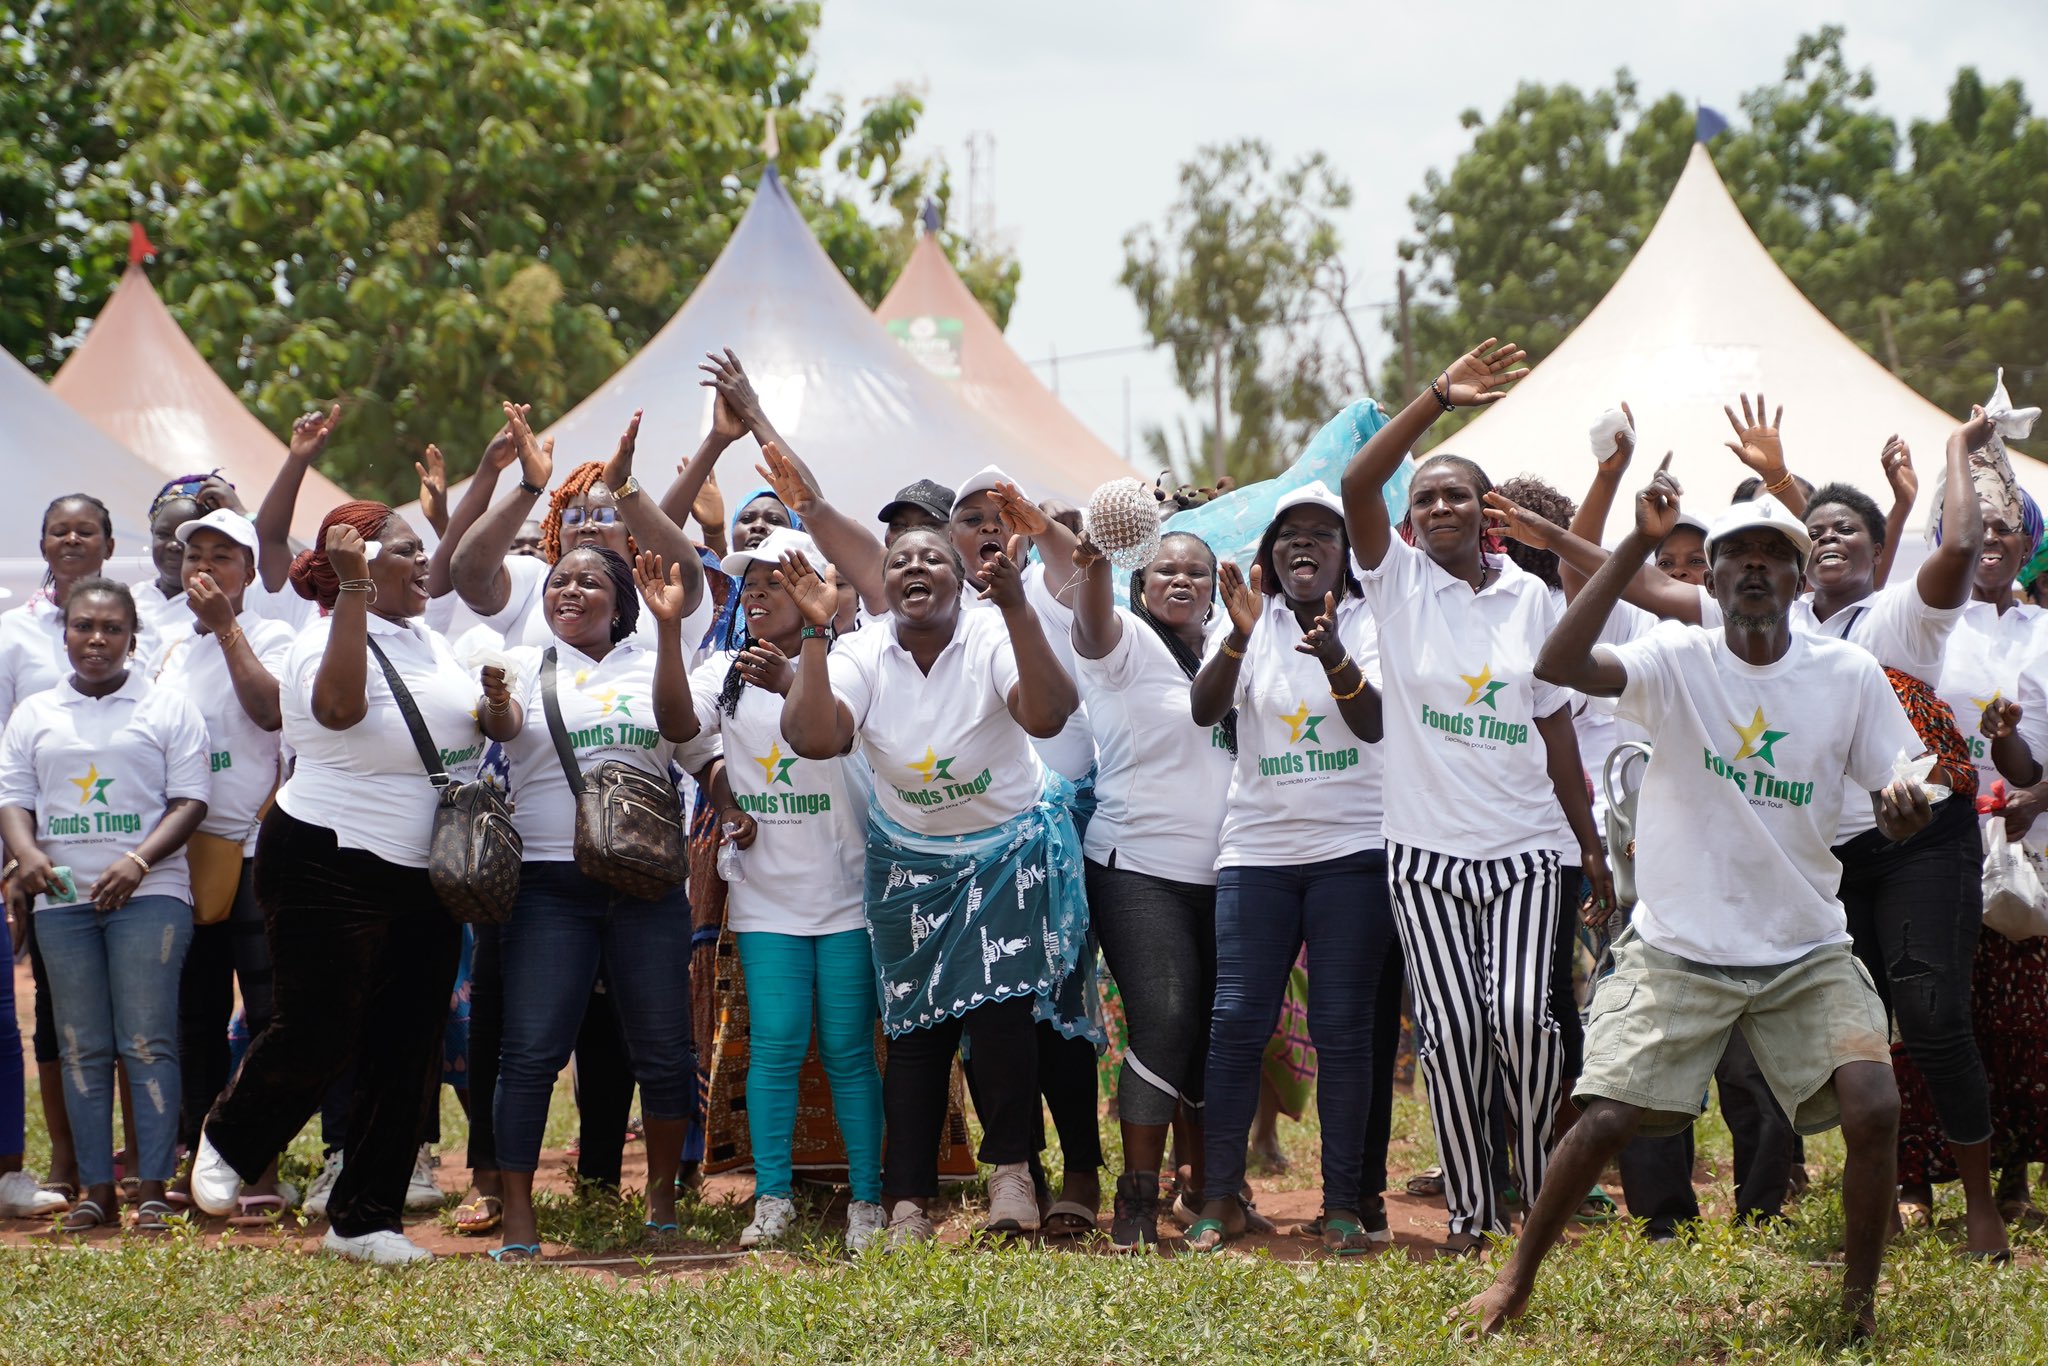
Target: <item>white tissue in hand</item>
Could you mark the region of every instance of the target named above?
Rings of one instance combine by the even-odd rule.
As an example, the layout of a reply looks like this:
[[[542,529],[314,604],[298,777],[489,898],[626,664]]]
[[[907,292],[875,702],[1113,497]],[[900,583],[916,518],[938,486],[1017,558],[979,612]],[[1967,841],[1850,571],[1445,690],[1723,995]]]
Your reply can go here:
[[[457,654],[458,662],[474,677],[487,667],[497,667],[503,671],[508,692],[515,698],[523,692],[524,681],[521,670],[512,655],[479,640],[459,649]]]
[[[2000,366],[1996,371],[1994,392],[1985,405],[1985,413],[1993,422],[1999,437],[2008,440],[2024,440],[2030,435],[2032,428],[2042,411],[2040,406],[2014,409],[2003,381],[2003,370]]]
[[[1616,438],[1622,434],[1631,431],[1631,425],[1626,414],[1617,408],[1608,410],[1599,417],[1590,430],[1589,437],[1595,460],[1605,460],[1614,455]]]
[[[1892,769],[1892,782],[1911,782],[1920,786],[1931,804],[1951,796],[1951,789],[1943,785],[1929,783],[1927,779],[1938,761],[1933,753],[1923,753],[1916,758],[1902,748],[1897,752]]]
[[[366,540],[363,549],[365,561],[374,561],[381,553],[383,549],[382,542],[375,540]]]

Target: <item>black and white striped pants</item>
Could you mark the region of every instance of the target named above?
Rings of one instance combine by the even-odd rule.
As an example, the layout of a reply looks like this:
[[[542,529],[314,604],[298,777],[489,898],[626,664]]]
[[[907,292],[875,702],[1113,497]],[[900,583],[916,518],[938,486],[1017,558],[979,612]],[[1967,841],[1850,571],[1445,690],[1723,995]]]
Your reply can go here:
[[[1560,855],[1547,851],[1474,861],[1390,842],[1387,853],[1396,924],[1408,966],[1414,1002],[1418,1060],[1427,1086],[1453,1235],[1507,1230],[1489,1175],[1491,1152],[1487,1116],[1500,1070],[1524,1198],[1532,1205],[1540,1189],[1562,1077],[1563,1049],[1548,1007],[1549,973],[1558,925]]]

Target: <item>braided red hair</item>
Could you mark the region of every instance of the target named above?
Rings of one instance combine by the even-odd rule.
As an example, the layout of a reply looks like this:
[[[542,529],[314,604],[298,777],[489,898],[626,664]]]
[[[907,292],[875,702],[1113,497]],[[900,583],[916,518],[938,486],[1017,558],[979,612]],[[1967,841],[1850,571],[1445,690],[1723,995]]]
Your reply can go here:
[[[329,528],[338,523],[352,527],[367,541],[376,539],[394,514],[389,505],[367,500],[358,500],[340,504],[329,512],[320,523],[313,547],[297,554],[289,569],[289,580],[301,596],[316,601],[323,609],[332,610],[338,593],[339,577],[329,561],[324,547]]]
[[[571,500],[586,493],[594,486],[602,482],[603,463],[592,461],[576,466],[566,477],[551,497],[549,511],[541,524],[540,550],[546,563],[552,565],[558,561],[562,552],[562,511]],[[626,557],[629,564],[635,561],[638,552],[636,544],[628,531]]]

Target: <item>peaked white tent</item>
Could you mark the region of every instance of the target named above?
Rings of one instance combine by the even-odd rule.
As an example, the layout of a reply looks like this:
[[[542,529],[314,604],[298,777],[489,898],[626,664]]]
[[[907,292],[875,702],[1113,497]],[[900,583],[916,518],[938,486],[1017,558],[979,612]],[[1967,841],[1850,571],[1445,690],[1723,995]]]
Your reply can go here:
[[[697,368],[707,351],[729,347],[739,356],[771,420],[816,474],[827,499],[853,517],[869,520],[900,488],[924,477],[955,484],[989,462],[998,464],[1032,491],[1084,500],[1093,487],[973,412],[901,347],[877,321],[813,237],[770,163],[751,206],[714,266],[676,314],[623,369],[548,429],[556,439],[556,479],[582,461],[608,459],[635,408],[644,410],[635,472],[657,496],[672,483],[677,462],[688,456],[710,424],[712,399]],[[716,472],[729,507],[763,482],[754,471],[759,455],[753,440],[741,440],[722,457]]]
[[[0,350],[0,466],[7,471],[11,509],[0,527],[0,584],[9,594],[0,607],[12,607],[40,584],[44,570],[39,551],[40,518],[47,504],[63,495],[82,491],[98,497],[110,508],[120,560],[107,566],[109,574],[128,581],[137,578],[148,563],[149,537],[145,514],[164,478],[153,467],[111,439],[66,405],[10,354]]]
[[[1815,484],[1846,480],[1890,506],[1878,454],[1894,432],[1909,444],[1923,490],[1903,552],[1916,548],[1933,512],[1927,492],[1939,472],[1947,437],[1965,414],[1948,415],[1921,397],[1837,330],[1782,272],[1742,217],[1702,145],[1696,144],[1666,207],[1632,262],[1598,306],[1507,397],[1439,447],[1478,461],[1495,481],[1533,473],[1576,500],[1594,473],[1587,432],[1600,413],[1627,399],[1642,434],[1630,494],[1669,449],[1690,510],[1706,515],[1723,508],[1747,471],[1725,447],[1733,435],[1722,405],[1739,408],[1738,395],[1764,393],[1773,409],[1784,405],[1783,439],[1790,468]],[[2048,507],[2048,468],[2020,459],[2015,473],[2037,500]],[[1618,505],[1609,526],[1615,532],[1626,512]]]

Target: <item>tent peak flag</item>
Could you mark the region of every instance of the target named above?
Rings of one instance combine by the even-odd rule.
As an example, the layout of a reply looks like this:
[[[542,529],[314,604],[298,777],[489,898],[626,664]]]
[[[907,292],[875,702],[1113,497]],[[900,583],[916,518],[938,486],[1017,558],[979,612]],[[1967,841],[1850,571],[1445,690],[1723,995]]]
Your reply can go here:
[[[141,266],[148,257],[158,254],[158,249],[151,241],[143,225],[138,222],[131,222],[128,258],[130,266]]]

